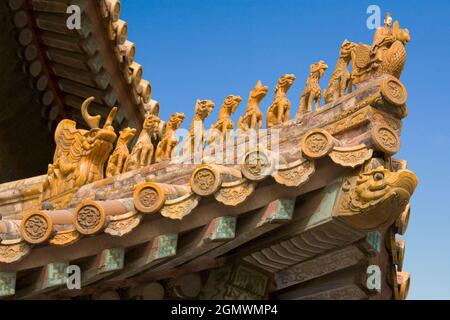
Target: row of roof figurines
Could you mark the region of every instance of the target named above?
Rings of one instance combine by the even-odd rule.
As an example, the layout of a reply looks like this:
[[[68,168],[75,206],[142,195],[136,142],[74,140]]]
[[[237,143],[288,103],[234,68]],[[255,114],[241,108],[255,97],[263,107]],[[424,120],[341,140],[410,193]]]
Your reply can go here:
[[[44,184],[44,199],[51,198],[62,193],[103,178],[105,174],[104,166],[107,159],[106,176],[108,177],[145,167],[153,163],[170,160],[179,143],[176,134],[186,116],[182,113],[174,113],[165,124],[159,117],[159,105],[155,104],[147,110],[142,130],[130,153],[128,146],[137,131],[133,128],[126,128],[121,131],[114,151],[107,160],[117,136],[112,125],[117,109],[113,108],[105,122],[103,129],[99,127],[101,117],[88,115],[88,106],[95,98],[88,98],[81,106],[83,118],[91,129],[89,130],[77,129],[74,121],[66,119],[60,122],[55,132],[56,149],[53,164],[49,165],[47,179]],[[326,105],[351,92],[353,86],[372,78],[387,74],[399,78],[406,60],[406,50],[405,45],[410,39],[408,30],[399,28],[398,22],[392,23],[392,16],[388,13],[384,21],[384,25],[376,30],[372,46],[344,41],[341,46],[339,58],[327,88],[323,92],[319,83],[328,67],[323,60],[311,65],[305,88],[301,95],[296,119],[312,111],[315,103],[315,110],[321,110],[320,102],[323,94]],[[200,122],[202,130],[202,143],[224,142],[234,126],[231,116],[236,110],[242,99],[238,96],[230,95],[224,101],[219,113],[218,119],[211,127],[215,133],[207,138],[202,123],[216,105],[210,100],[197,100],[195,108],[195,112],[188,135],[182,146],[182,153],[192,150],[194,143],[194,126]],[[267,111],[266,124],[268,129],[280,125],[289,120],[291,103],[286,95],[296,78],[292,73],[281,76],[275,88],[275,97]],[[259,80],[250,93],[244,115],[239,118],[238,129],[242,132],[261,129],[263,117],[259,105],[269,90]],[[348,69],[350,62],[352,69]]]

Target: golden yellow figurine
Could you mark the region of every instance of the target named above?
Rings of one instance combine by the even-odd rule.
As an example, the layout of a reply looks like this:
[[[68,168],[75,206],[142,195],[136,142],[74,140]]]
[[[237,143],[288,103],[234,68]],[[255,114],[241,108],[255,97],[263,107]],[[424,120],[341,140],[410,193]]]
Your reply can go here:
[[[269,128],[283,123],[289,120],[290,116],[290,111],[291,105],[290,101],[287,97],[287,93],[290,88],[294,82],[296,78],[294,74],[286,74],[280,77],[275,88],[275,96],[273,101],[267,112],[266,124],[267,128]]]
[[[243,131],[246,131],[252,129],[262,129],[262,124],[263,114],[259,107],[260,103],[267,94],[268,92],[268,86],[263,86],[260,79],[250,93],[249,96],[246,109],[244,115],[239,118],[238,124],[238,128]]]

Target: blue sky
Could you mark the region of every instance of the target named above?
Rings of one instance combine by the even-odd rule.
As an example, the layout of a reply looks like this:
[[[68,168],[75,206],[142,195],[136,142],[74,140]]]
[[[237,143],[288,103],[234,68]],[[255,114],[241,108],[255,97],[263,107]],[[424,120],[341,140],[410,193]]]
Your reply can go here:
[[[144,66],[144,77],[152,83],[154,98],[160,102],[162,118],[167,119],[172,112],[181,111],[186,112],[185,128],[190,121],[196,99],[213,99],[217,108],[207,122],[207,126],[216,119],[218,108],[228,94],[239,94],[245,99],[236,113],[236,117],[243,113],[248,93],[258,79],[270,87],[269,94],[261,104],[262,109],[266,109],[273,97],[273,89],[279,76],[285,73],[294,73],[298,77],[289,93],[294,111],[305,82],[310,64],[322,58],[333,69],[336,62],[340,45],[345,38],[354,42],[372,43],[373,31],[366,28],[367,8],[370,4],[380,5],[383,14],[389,10],[402,27],[409,28],[412,38],[407,48],[408,56],[402,80],[408,90],[408,104],[409,116],[405,119],[402,135],[402,148],[397,157],[408,160],[408,165],[419,177],[420,183],[411,202],[412,212],[408,230],[404,238],[406,242],[406,255],[404,267],[412,276],[409,299],[450,299],[450,213],[448,209],[450,174],[450,107],[447,95],[450,91],[450,53],[450,0],[434,1],[309,1],[287,0],[122,0],[122,17],[129,25],[129,39],[137,44],[137,61]],[[322,80],[322,88],[327,84],[331,69]]]

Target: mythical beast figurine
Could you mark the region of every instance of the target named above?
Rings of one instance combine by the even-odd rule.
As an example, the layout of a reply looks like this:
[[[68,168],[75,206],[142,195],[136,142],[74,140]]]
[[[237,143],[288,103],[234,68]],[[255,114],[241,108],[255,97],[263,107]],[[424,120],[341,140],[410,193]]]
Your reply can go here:
[[[56,148],[53,163],[49,165],[48,170],[47,179],[44,183],[43,188],[43,199],[49,198],[91,182],[104,178],[104,165],[112,149],[117,136],[112,125],[114,119],[117,112],[117,107],[112,108],[105,122],[103,128],[98,127],[102,116],[91,116],[88,112],[88,106],[96,98],[90,97],[84,101],[81,107],[82,117],[90,128],[90,130],[76,129],[76,122],[68,119],[62,120],[58,125],[55,132],[55,138]]]
[[[268,86],[263,86],[261,81],[258,81],[255,86],[250,93],[249,96],[246,109],[244,115],[239,118],[238,124],[238,128],[242,131],[252,130],[255,129],[257,130],[262,128],[262,124],[263,114],[259,107],[260,103],[267,94],[268,92]]]
[[[172,155],[172,150],[177,146],[179,142],[178,138],[176,138],[175,133],[177,129],[179,129],[185,117],[184,113],[174,113],[169,119],[165,127],[164,134],[161,140],[158,144],[155,154],[155,158],[156,162],[162,162],[160,161],[170,160]]]
[[[224,101],[221,107],[217,121],[211,126],[210,132],[212,133],[208,140],[208,143],[212,143],[222,141],[220,142],[225,142],[227,136],[227,132],[234,129],[234,124],[232,118],[231,120],[231,116],[235,111],[242,100],[241,96],[229,95]]]
[[[106,171],[106,176],[108,177],[117,175],[125,172],[125,165],[130,154],[128,147],[128,145],[133,138],[137,130],[133,128],[125,128],[121,131],[120,131],[114,151],[109,158]]]
[[[200,142],[200,146],[202,150],[204,145],[206,141],[206,132],[204,128],[204,121],[211,113],[215,106],[214,102],[210,100],[197,100],[195,106],[195,113],[192,121],[190,126],[189,133],[186,137],[183,143],[182,148],[182,155],[193,155],[195,151],[195,141],[196,143],[195,135],[198,134],[197,140]],[[198,130],[198,132],[195,131]]]
[[[357,84],[366,80],[372,77],[377,77],[387,73],[399,79],[406,60],[406,49],[405,45],[410,41],[410,35],[408,29],[401,29],[397,20],[392,26],[392,16],[388,13],[384,21],[384,26],[380,28],[375,32],[374,39],[372,46],[361,44],[357,45],[352,51],[352,83]]]
[[[301,116],[313,110],[313,102],[316,102],[315,108],[316,110],[320,109],[320,102],[322,95],[322,91],[319,83],[325,72],[328,68],[324,61],[320,60],[320,61],[310,66],[310,73],[307,79],[306,85],[304,90],[301,95],[299,107],[297,115]]]
[[[143,125],[143,128],[136,143],[133,148],[130,155],[127,160],[125,166],[125,171],[129,171],[141,168],[150,165],[154,160],[154,152],[155,148],[153,142],[154,136],[158,134],[160,129],[159,130],[161,121],[159,117],[151,112],[147,112]]]
[[[290,102],[286,95],[296,78],[294,74],[286,74],[279,78],[279,79],[274,91],[275,91],[275,97],[272,103],[267,112],[266,123],[267,128],[269,128],[285,122],[289,120],[291,103]]]
[[[348,70],[348,66],[351,60],[352,51],[356,46],[356,44],[345,39],[341,46],[339,58],[334,71],[330,78],[328,86],[324,93],[324,97],[325,103],[329,103],[333,102],[340,97],[345,96],[346,90],[351,91],[351,75]]]

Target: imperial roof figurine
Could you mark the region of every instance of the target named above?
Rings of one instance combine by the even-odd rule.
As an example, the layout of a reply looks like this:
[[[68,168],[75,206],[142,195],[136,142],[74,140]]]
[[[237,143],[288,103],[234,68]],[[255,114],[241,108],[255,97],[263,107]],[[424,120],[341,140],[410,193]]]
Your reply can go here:
[[[270,88],[257,81],[236,127],[231,119],[242,99],[237,95],[229,95],[224,101],[211,135],[202,123],[216,105],[212,100],[197,100],[192,128],[183,140],[178,134],[186,114],[175,112],[165,123],[159,116],[159,103],[152,98],[152,87],[142,78],[143,68],[134,59],[135,45],[127,39],[127,22],[120,20],[120,0],[79,1],[85,21],[80,30],[67,30],[61,17],[70,1],[30,1],[8,0],[0,4],[8,19],[7,28],[12,52],[3,63],[24,63],[24,72],[10,72],[9,90],[26,78],[32,86],[23,90],[23,100],[13,100],[19,111],[31,106],[40,110],[46,125],[39,127],[40,112],[28,113],[28,140],[17,139],[18,146],[45,153],[52,138],[41,130],[54,134],[53,159],[24,159],[19,151],[14,169],[1,175],[12,179],[0,185],[0,299],[32,298],[154,299],[406,299],[411,278],[403,268],[405,242],[399,237],[406,232],[410,213],[409,201],[419,180],[395,154],[399,151],[402,123],[407,114],[407,92],[400,78],[406,59],[406,47],[411,35],[387,14],[384,26],[376,31],[372,45],[358,44],[345,40],[340,47],[339,58],[326,90],[321,89],[320,81],[329,67],[323,60],[311,64],[304,91],[296,97],[300,102],[297,116],[291,120],[287,93],[296,78],[290,69],[278,79],[265,79],[264,83],[276,83],[274,100],[270,103],[263,100]],[[70,290],[67,285],[67,267],[77,265],[81,271],[81,290]],[[196,138],[200,138],[201,162],[178,160],[193,151]],[[223,143],[231,162],[217,161],[218,144]],[[33,161],[45,175],[40,175],[26,165]],[[246,147],[254,131],[257,138],[255,146]],[[41,99],[29,106],[27,97],[34,95]],[[201,124],[200,137],[195,136],[195,120]],[[278,145],[262,143],[276,136]],[[222,88],[224,97],[230,88]]]

